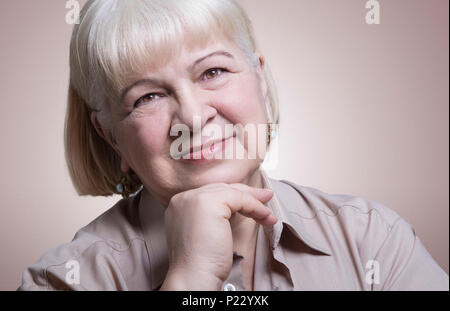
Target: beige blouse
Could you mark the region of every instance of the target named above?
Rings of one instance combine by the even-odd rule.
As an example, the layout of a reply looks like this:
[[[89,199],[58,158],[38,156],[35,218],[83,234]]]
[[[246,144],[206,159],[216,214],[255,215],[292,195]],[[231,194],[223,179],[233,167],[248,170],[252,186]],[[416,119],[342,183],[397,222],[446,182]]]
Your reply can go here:
[[[256,247],[253,289],[258,290],[421,290],[449,290],[449,278],[427,251],[410,225],[392,210],[375,201],[348,195],[328,194],[309,187],[300,186],[288,181],[271,179],[262,171],[264,187],[274,190],[274,196],[267,204],[278,218],[278,222],[270,227],[259,226]],[[168,269],[168,259],[164,228],[164,208],[145,188],[134,196],[117,202],[114,206],[77,232],[72,241],[47,252],[34,264],[24,271],[21,285],[17,290],[156,290],[160,288]],[[223,284],[223,290],[246,290],[240,266],[243,256],[234,253],[232,268],[227,280]]]

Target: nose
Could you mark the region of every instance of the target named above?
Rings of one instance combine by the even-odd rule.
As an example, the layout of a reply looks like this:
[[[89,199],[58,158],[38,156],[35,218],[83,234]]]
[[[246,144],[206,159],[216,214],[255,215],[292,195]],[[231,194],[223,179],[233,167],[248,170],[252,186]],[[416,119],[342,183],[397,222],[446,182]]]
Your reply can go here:
[[[207,96],[191,87],[186,86],[181,89],[179,89],[175,96],[178,104],[172,121],[172,125],[179,124],[186,124],[193,133],[198,125],[200,119],[200,130],[204,127],[210,119],[213,119],[217,114],[217,110],[213,106],[213,104]]]

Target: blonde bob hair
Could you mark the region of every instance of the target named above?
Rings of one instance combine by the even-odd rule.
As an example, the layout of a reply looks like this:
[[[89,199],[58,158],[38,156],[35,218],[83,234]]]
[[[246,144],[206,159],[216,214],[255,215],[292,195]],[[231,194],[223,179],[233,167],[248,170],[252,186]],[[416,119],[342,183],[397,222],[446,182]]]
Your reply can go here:
[[[231,40],[239,46],[254,66],[258,60],[254,56],[257,49],[250,20],[239,4],[231,0],[89,0],[80,12],[80,23],[74,27],[70,47],[70,80],[68,94],[68,103],[65,122],[65,154],[71,179],[79,195],[107,196],[118,193],[116,186],[124,176],[120,168],[120,157],[110,145],[97,132],[90,117],[92,111],[97,111],[98,120],[103,130],[109,131],[113,123],[110,116],[111,106],[119,104],[119,94],[135,78],[143,73],[143,69],[164,64],[176,55],[183,43],[203,45],[219,37]],[[265,63],[264,74],[268,90],[266,96],[266,107],[270,122],[279,124],[278,103],[274,84],[267,63]],[[137,191],[142,185],[136,174],[132,171],[126,176],[132,193]]]

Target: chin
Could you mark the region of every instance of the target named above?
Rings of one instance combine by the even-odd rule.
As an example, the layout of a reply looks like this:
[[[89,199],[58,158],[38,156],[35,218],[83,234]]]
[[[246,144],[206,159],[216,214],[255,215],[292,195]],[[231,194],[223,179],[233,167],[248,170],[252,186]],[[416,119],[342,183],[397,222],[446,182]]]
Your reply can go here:
[[[217,183],[239,183],[241,182],[250,175],[259,167],[260,163],[254,160],[223,160],[216,165],[209,165],[202,167],[198,167],[190,173],[184,181],[185,187],[188,185],[188,189],[197,188],[208,184]]]

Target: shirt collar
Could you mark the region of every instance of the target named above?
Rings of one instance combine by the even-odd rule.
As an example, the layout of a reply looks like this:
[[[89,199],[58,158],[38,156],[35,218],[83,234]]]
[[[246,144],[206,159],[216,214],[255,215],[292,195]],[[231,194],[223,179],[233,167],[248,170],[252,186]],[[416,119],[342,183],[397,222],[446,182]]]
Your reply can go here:
[[[314,221],[316,214],[312,212],[312,208],[303,200],[301,195],[295,187],[290,184],[269,178],[264,170],[261,169],[261,173],[263,182],[263,187],[273,190],[274,194],[271,200],[267,202],[267,205],[272,211],[279,221],[274,226],[268,227],[263,227],[269,238],[270,245],[272,250],[278,246],[285,227],[300,241],[304,243],[311,248],[327,255],[332,255],[332,251],[317,229],[310,226],[310,223]]]

